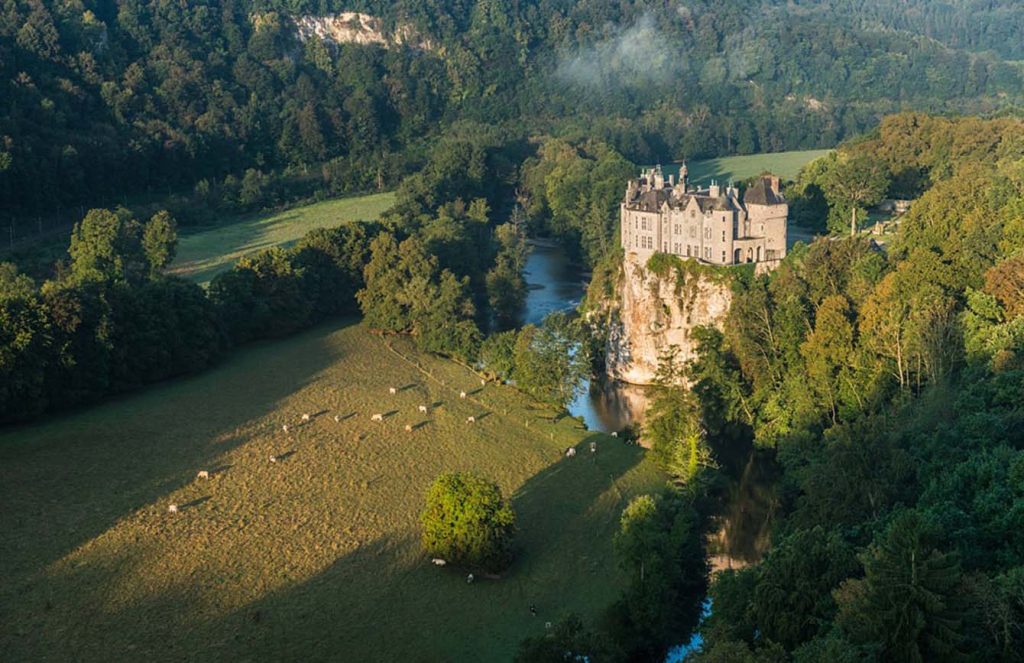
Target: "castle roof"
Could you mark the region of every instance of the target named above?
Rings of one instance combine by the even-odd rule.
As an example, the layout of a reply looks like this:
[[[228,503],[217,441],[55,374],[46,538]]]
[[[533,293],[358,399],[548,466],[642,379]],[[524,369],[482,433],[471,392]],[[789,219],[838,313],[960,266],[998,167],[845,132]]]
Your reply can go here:
[[[710,196],[707,191],[697,192],[679,193],[670,187],[639,192],[626,202],[628,209],[647,212],[658,212],[666,202],[674,209],[685,209],[693,199],[702,213],[710,211],[731,211],[740,209],[736,201],[728,195]]]
[[[771,184],[771,179],[764,177],[759,178],[747,188],[744,194],[743,200],[745,204],[766,205],[771,205],[784,204],[785,201],[780,194],[776,194]]]
[[[629,201],[628,206],[632,209],[636,209],[641,211],[654,212],[659,211],[664,203],[670,200],[671,196],[671,189],[663,188],[661,189],[653,189],[639,194],[635,201]]]

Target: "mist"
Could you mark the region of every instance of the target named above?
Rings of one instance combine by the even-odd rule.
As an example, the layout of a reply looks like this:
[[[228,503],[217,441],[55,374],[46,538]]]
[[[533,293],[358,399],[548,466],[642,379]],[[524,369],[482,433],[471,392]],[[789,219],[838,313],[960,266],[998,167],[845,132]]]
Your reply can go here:
[[[653,14],[648,11],[628,27],[612,26],[607,30],[608,35],[597,43],[561,54],[555,73],[555,77],[563,81],[590,88],[606,88],[612,86],[627,86],[668,83],[684,69],[684,62],[679,49],[673,47],[673,41],[678,38],[667,34],[659,28]]]

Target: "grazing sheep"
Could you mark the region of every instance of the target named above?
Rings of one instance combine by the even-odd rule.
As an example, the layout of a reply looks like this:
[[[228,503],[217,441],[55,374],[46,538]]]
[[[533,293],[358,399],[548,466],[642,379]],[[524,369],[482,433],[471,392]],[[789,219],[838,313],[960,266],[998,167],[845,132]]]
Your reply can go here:
[[[287,424],[284,424],[282,427],[282,431],[287,434],[289,430],[289,428]]]
[[[616,438],[618,437],[618,433],[617,431],[613,431],[611,434],[611,437]]]
[[[566,450],[565,455],[566,457],[570,458],[575,456],[576,454],[576,449],[572,447],[571,447]]]
[[[446,560],[439,558],[432,558],[431,562],[436,566],[442,567],[441,566],[446,566]]]
[[[272,463],[276,463],[278,459],[277,458],[275,455],[270,455],[269,458],[269,462]]]
[[[485,379],[481,379],[480,382],[481,386],[485,386],[486,385],[486,381]]]
[[[421,405],[419,406],[418,407],[418,411],[421,413],[427,413],[428,409],[426,405]]]
[[[597,447],[596,442],[590,442],[590,445],[589,445],[591,453],[595,453],[597,449]]]
[[[337,423],[341,421],[340,415],[335,415],[334,417],[334,421]]]
[[[389,387],[389,392],[391,395],[395,395],[397,392],[396,388],[392,387],[390,389]]]
[[[168,507],[168,512],[173,513],[178,513],[179,508],[177,504],[170,504]]]
[[[545,629],[546,629],[550,630],[552,627],[552,622],[548,621],[545,624]]]
[[[199,479],[206,479],[208,480],[210,476],[209,471],[205,470],[200,470],[197,475],[198,480]]]
[[[383,414],[377,413],[379,414],[376,414],[372,415],[371,420],[374,421],[383,421]]]
[[[404,430],[405,428],[405,432],[409,433],[413,432],[413,427],[410,425],[405,425]]]
[[[467,423],[474,423],[476,422],[476,418],[474,416],[470,416],[468,417],[467,418]]]
[[[460,394],[460,399],[464,399],[467,398],[467,394],[465,391],[461,391]]]
[[[475,578],[473,574],[469,573],[467,576],[467,584],[471,584],[474,580]]]
[[[312,416],[308,413],[304,413],[301,417],[301,421],[304,423],[309,422]]]

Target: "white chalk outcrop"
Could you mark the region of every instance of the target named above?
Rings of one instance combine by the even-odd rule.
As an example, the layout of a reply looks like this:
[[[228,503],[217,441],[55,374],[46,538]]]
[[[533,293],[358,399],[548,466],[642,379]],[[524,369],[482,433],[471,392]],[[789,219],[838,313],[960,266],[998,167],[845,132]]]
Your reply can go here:
[[[391,32],[386,33],[381,19],[372,15],[355,12],[344,12],[333,15],[317,16],[302,16],[294,19],[299,39],[303,41],[315,38],[329,44],[339,45],[344,44],[375,45],[387,48],[402,45],[426,51],[433,50],[434,46],[430,40],[418,34],[415,29],[407,25],[400,25]]]

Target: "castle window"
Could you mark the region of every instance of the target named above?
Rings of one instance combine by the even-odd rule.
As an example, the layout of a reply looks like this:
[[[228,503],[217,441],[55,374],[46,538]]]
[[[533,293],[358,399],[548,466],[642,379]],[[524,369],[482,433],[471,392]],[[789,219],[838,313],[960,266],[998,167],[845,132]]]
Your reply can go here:
[[[724,251],[722,251],[721,256],[721,262],[724,263],[726,262],[726,252]]]
[[[686,247],[686,255],[688,258],[691,257],[691,246],[688,244]]]
[[[724,242],[726,239],[726,233],[724,229],[722,232],[722,241]]]
[[[704,234],[704,238],[708,240],[712,239],[711,238],[711,228],[705,228]]]
[[[689,229],[690,230],[689,235],[692,238],[696,238],[696,226],[691,225]]]

